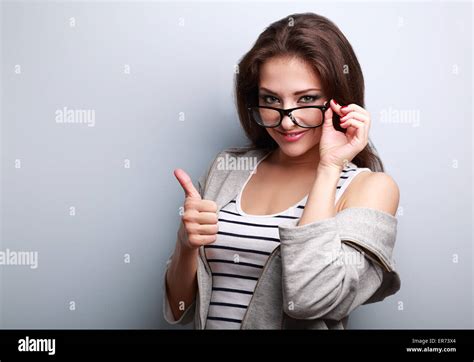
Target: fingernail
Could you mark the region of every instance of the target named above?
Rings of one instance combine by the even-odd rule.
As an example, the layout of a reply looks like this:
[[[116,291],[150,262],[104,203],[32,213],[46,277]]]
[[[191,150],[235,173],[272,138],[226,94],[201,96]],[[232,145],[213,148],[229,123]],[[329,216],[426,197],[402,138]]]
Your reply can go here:
[[[347,108],[347,106],[343,106],[342,108],[341,106],[341,110]]]
[[[335,99],[333,99],[333,102],[337,105],[339,105]]]

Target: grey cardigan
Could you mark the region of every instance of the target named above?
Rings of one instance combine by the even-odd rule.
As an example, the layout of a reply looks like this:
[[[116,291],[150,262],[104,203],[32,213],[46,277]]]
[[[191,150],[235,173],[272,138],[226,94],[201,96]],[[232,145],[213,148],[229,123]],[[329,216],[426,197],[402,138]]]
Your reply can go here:
[[[353,207],[342,210],[333,217],[299,226],[296,219],[279,226],[280,244],[270,255],[264,267],[241,325],[241,329],[345,329],[349,314],[359,305],[377,302],[397,292],[401,285],[392,254],[396,239],[397,219],[391,214],[370,208]],[[235,147],[222,150],[199,179],[197,188],[203,199],[215,200],[218,210],[235,197],[252,171],[218,167],[220,157],[255,157],[258,161],[269,151],[248,147]],[[194,329],[204,329],[211,296],[212,282],[211,271],[204,254],[204,247],[199,247],[197,273],[198,291],[195,299],[178,320],[174,320],[166,293],[165,276],[162,281],[163,299],[163,313],[166,321],[171,324],[186,324],[194,321]],[[184,227],[181,221],[177,234],[178,238],[183,238]],[[358,254],[363,263],[346,262]],[[171,256],[166,263],[165,272],[171,260]]]

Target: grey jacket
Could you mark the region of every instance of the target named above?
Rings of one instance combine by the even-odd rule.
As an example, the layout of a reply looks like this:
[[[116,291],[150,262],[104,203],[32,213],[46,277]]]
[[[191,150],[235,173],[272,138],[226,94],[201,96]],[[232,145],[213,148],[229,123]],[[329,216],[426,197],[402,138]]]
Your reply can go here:
[[[296,227],[298,220],[294,219],[279,226],[280,244],[270,255],[264,267],[241,325],[241,329],[345,329],[349,314],[359,305],[377,302],[397,292],[401,285],[392,254],[396,239],[397,219],[392,215],[372,208],[355,207],[342,210],[333,217]],[[235,159],[242,157],[255,157],[258,161],[269,151],[248,147],[236,147],[222,150],[199,179],[197,188],[203,199],[215,200],[218,210],[235,197],[252,171],[218,167],[218,159],[227,155]],[[165,286],[165,277],[162,281],[163,299],[163,313],[166,321],[171,324],[186,324],[194,321],[194,329],[204,329],[211,296],[212,280],[211,271],[204,254],[204,247],[200,247],[197,271],[198,291],[194,302],[186,308],[184,313],[176,322],[171,312]],[[181,221],[177,234],[179,239],[184,236],[184,226]],[[354,263],[354,256],[358,256],[363,262]],[[171,260],[171,256],[167,261],[165,271]]]

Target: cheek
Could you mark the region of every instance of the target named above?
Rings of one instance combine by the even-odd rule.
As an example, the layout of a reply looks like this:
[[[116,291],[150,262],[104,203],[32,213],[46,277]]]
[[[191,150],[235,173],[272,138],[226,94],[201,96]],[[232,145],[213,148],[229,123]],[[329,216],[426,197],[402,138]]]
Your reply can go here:
[[[312,129],[312,134],[311,136],[314,141],[314,143],[319,143],[321,136],[322,132],[322,128],[320,127],[317,128],[313,130]]]
[[[312,148],[314,146],[319,143],[321,135],[321,129],[319,128],[311,130],[310,130],[306,136],[305,134],[305,144],[306,144],[308,148]]]
[[[267,127],[266,131],[269,135],[271,137],[275,140],[274,141],[278,143],[279,140],[278,135],[278,134],[274,129],[268,128]]]
[[[267,128],[265,129],[268,134],[273,138],[275,138],[275,133],[276,133],[273,129],[269,128]]]

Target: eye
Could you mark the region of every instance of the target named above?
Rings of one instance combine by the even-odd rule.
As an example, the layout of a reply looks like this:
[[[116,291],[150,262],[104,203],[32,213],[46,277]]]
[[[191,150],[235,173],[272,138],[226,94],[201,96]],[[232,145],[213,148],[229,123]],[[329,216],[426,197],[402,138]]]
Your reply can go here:
[[[264,103],[268,104],[272,104],[276,101],[278,101],[278,99],[277,98],[270,95],[262,95],[261,98],[262,99]]]
[[[316,101],[321,98],[319,95],[306,95],[302,97],[301,96],[300,100],[304,99],[305,100],[301,103],[311,103]]]

